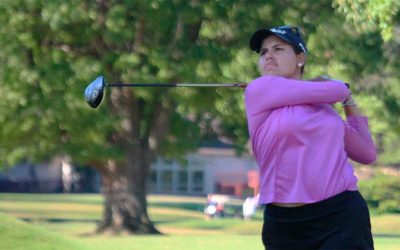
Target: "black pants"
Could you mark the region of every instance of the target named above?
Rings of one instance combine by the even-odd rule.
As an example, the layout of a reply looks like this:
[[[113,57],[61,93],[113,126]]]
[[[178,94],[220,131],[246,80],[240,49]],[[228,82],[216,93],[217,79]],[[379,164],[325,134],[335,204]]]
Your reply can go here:
[[[262,231],[262,238],[265,248],[269,250],[282,249],[374,249],[370,221],[369,211],[365,201],[358,191],[346,191],[337,195],[322,201],[299,207],[287,208],[266,204],[264,212],[264,223]]]

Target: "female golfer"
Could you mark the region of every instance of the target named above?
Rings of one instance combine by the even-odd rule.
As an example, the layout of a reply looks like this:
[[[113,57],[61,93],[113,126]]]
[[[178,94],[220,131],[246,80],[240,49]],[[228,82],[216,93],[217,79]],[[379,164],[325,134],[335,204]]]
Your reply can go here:
[[[262,238],[264,246],[269,250],[276,249],[373,249],[369,212],[365,201],[358,191],[356,177],[349,159],[365,164],[374,163],[376,156],[376,150],[368,128],[367,118],[361,114],[346,83],[336,80],[329,80],[321,78],[310,81],[302,80],[302,76],[307,57],[307,49],[298,28],[286,26],[276,28],[257,30],[250,39],[250,47],[259,54],[258,66],[262,76],[252,81],[247,87],[245,93],[245,103],[249,132],[255,157],[260,170],[260,204],[265,204]],[[345,122],[331,105],[341,101],[346,115]]]

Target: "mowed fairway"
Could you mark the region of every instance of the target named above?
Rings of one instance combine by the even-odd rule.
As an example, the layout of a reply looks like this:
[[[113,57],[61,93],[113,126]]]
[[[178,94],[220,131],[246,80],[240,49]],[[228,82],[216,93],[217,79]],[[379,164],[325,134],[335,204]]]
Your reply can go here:
[[[26,223],[15,222],[16,226],[0,227],[0,249],[65,249],[72,246],[76,249],[90,250],[115,249],[119,250],[150,249],[188,249],[192,250],[209,249],[247,249],[263,249],[259,235],[262,224],[262,212],[258,211],[255,219],[251,221],[244,221],[239,218],[228,218],[212,220],[206,220],[203,215],[203,205],[206,199],[202,197],[159,196],[149,196],[149,213],[156,226],[165,235],[151,236],[134,236],[122,235],[118,236],[93,234],[102,212],[102,199],[101,195],[53,194],[0,194],[0,225],[5,223],[14,224],[12,217],[22,219]],[[400,215],[373,215],[372,219],[376,249],[387,250],[400,249]],[[54,239],[57,243],[53,245],[49,242],[32,239],[40,239],[40,234],[43,239]]]

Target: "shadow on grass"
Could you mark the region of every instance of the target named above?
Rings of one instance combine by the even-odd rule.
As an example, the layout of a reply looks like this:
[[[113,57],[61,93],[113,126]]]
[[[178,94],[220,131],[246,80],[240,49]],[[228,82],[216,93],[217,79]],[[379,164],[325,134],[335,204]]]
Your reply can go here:
[[[373,237],[386,238],[400,238],[400,234],[396,234],[384,233],[380,233],[376,234],[373,234]]]
[[[196,211],[203,211],[204,207],[204,204],[190,203],[182,203],[164,202],[151,202],[150,205],[150,207],[174,208],[185,209],[185,210]]]
[[[72,199],[74,198],[66,199],[61,199],[56,197],[55,199],[50,197],[43,197],[31,199],[26,199],[23,197],[18,197],[14,199],[12,198],[4,198],[0,197],[0,201],[3,202],[25,202],[38,203],[42,203],[44,202],[49,203],[76,204],[95,205],[102,205],[103,201],[90,200],[78,199]]]
[[[56,223],[99,223],[102,221],[99,219],[88,219],[60,218],[39,218],[21,217],[20,220],[21,220],[29,223],[41,221],[39,222]],[[167,224],[172,223],[178,223],[193,220],[193,218],[184,218],[180,217],[182,218],[161,219],[152,220],[153,223],[157,225]]]
[[[212,230],[221,230],[227,228],[223,225],[219,224],[213,224],[210,220],[210,222],[205,221],[200,223],[198,222],[190,223],[192,222],[186,223],[189,221],[193,221],[193,219],[191,218],[175,218],[177,219],[161,220],[157,220],[153,221],[156,226],[158,225],[169,224],[173,224],[173,227],[191,228],[193,229]],[[179,223],[184,223],[180,226]]]
[[[41,221],[39,222],[50,223],[60,224],[65,223],[87,223],[96,224],[96,225],[100,223],[100,219],[76,219],[54,218],[19,218],[22,220],[29,223],[36,222]],[[154,226],[166,224],[184,223],[192,219],[190,218],[173,218],[175,219],[157,220],[153,220]],[[224,229],[225,227],[220,225],[210,224],[199,224],[201,225],[189,226],[190,227],[200,229],[209,230],[213,230]]]
[[[173,218],[173,219],[153,220],[152,220],[155,225],[159,225],[173,223],[177,223],[187,221],[193,218]]]
[[[97,219],[74,219],[56,218],[19,218],[22,220],[29,223],[38,221],[42,222],[55,223],[98,223],[101,221]]]
[[[153,207],[160,207],[179,208],[194,211],[201,211],[204,209],[205,203],[182,202],[150,202],[149,205]],[[241,208],[242,206],[237,204],[233,204],[227,203],[224,205],[231,208]]]

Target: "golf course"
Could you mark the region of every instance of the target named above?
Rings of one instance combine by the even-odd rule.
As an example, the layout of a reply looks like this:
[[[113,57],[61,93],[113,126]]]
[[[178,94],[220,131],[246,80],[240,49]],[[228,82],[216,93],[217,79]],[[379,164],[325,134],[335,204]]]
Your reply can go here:
[[[37,250],[65,250],[69,249],[84,250],[98,250],[113,249],[124,250],[147,249],[183,249],[199,250],[204,249],[262,249],[263,247],[259,236],[262,223],[262,210],[258,209],[256,216],[250,221],[232,217],[209,220],[204,217],[203,212],[205,197],[168,196],[154,195],[149,196],[149,213],[156,226],[163,234],[159,235],[125,235],[95,234],[96,225],[100,220],[102,213],[102,196],[98,194],[25,194],[3,193],[0,197],[0,249],[15,250],[24,250],[28,249]],[[376,250],[391,250],[400,249],[400,214],[376,214],[372,213],[372,220],[375,246]]]

